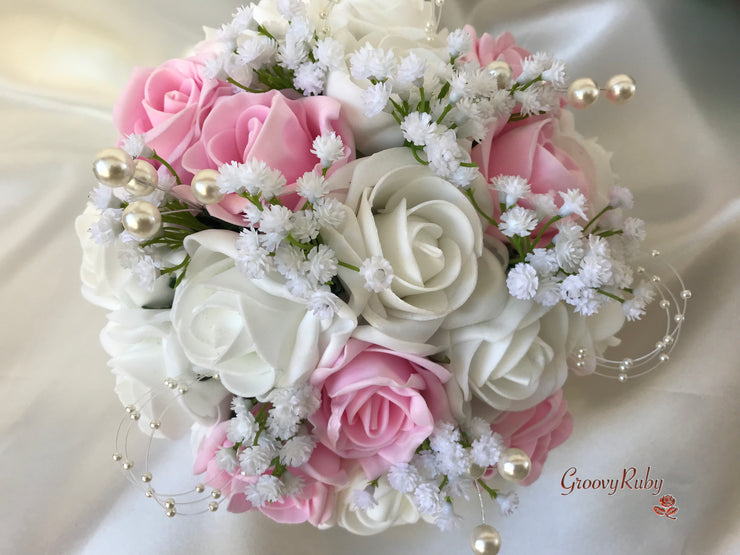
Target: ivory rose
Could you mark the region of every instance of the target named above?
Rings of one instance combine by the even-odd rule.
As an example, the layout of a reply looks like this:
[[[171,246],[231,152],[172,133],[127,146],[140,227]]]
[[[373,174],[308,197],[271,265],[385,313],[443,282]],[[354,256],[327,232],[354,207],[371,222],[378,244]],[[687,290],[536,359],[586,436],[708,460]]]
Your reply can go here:
[[[347,486],[338,493],[336,504],[336,515],[337,525],[354,534],[366,536],[381,533],[394,526],[416,523],[420,519],[420,515],[412,499],[409,495],[398,491],[391,487],[386,476],[379,478],[373,497],[376,504],[372,508],[361,510],[354,510],[354,490],[364,490],[368,483],[368,479],[362,471],[358,469],[352,476]]]
[[[432,173],[427,167],[420,165],[406,148],[395,148],[357,161],[340,169],[330,181],[331,187],[339,191],[347,188],[346,203],[355,215],[359,228],[359,237],[344,237],[345,241],[354,240],[353,248],[360,258],[380,255],[390,261],[395,276],[388,290],[371,295],[361,315],[378,334],[401,341],[424,343],[439,328],[445,317],[460,307],[475,289],[478,259],[482,251],[482,228],[480,220],[470,201],[460,189]],[[482,180],[475,180],[473,189],[480,204],[490,210],[491,200]],[[337,252],[346,252],[348,245],[337,245]],[[335,240],[327,235],[326,242],[333,247]]]
[[[251,159],[262,161],[272,168],[282,172],[290,186],[306,172],[320,167],[320,160],[311,152],[313,140],[318,136],[332,131],[341,137],[345,147],[346,159],[336,163],[334,169],[354,158],[354,142],[342,112],[340,103],[327,97],[302,97],[286,92],[272,90],[264,93],[241,92],[218,100],[204,122],[200,139],[185,152],[182,162],[184,167],[193,174],[203,169],[217,169],[222,165],[235,161],[241,163]],[[250,201],[230,193],[218,204],[208,206],[209,212],[215,216],[239,225],[243,225],[242,211]],[[185,196],[189,195],[189,186],[175,187],[175,193]]]
[[[221,81],[204,79],[201,74],[206,59],[199,57],[185,59],[172,59],[155,68],[136,67],[114,107],[113,114],[114,123],[122,137],[133,133],[144,134],[146,144],[172,165],[183,180],[189,177],[182,169],[181,158],[187,149],[199,139],[204,120],[218,98],[232,95],[232,85]]]
[[[343,302],[333,320],[321,320],[307,308],[306,301],[291,295],[281,276],[274,272],[261,279],[249,279],[235,267],[237,233],[222,230],[208,230],[186,237],[185,247],[191,258],[185,278],[176,291],[172,309],[173,326],[185,354],[194,364],[219,373],[223,385],[234,394],[246,397],[255,397],[266,393],[274,386],[287,387],[308,374],[316,365],[321,354],[337,354],[356,325],[355,314]]]
[[[362,467],[368,479],[375,479],[397,462],[409,462],[417,447],[431,434],[436,422],[451,419],[444,385],[451,375],[445,368],[425,358],[389,349],[354,339],[350,339],[337,359],[330,365],[318,367],[311,375],[310,383],[321,391],[321,406],[308,420],[315,426],[314,434],[320,442],[343,458],[356,459]]]
[[[173,334],[169,310],[135,309],[122,309],[109,314],[107,323],[100,335],[101,344],[110,357],[109,366],[116,377],[115,391],[123,405],[136,405],[142,416],[139,421],[140,428],[146,433],[150,433],[149,423],[153,420],[162,420],[157,434],[172,439],[182,437],[195,422],[205,425],[211,425],[228,415],[228,402],[229,394],[217,380],[198,380],[198,376],[180,348]],[[190,386],[187,395],[177,395],[177,391],[171,391],[163,387],[163,382],[167,377]],[[142,403],[150,391],[158,391],[149,402]]]
[[[517,412],[505,412],[492,422],[492,430],[502,436],[507,447],[514,447],[522,450],[528,454],[532,462],[531,470],[528,476],[519,483],[523,485],[530,485],[539,477],[549,452],[567,440],[573,430],[573,419],[563,395],[562,390],[558,390],[550,396],[530,409]]]

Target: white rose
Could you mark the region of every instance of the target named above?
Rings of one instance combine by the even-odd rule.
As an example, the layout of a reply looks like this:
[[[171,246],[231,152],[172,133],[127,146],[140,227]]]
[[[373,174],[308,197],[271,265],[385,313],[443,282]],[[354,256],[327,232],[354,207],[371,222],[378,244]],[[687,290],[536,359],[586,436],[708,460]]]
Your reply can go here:
[[[88,302],[109,310],[117,310],[123,308],[138,308],[143,306],[166,307],[170,305],[175,291],[169,286],[170,278],[167,274],[156,279],[151,290],[142,286],[130,270],[124,268],[120,262],[120,256],[125,247],[118,239],[108,246],[98,245],[90,237],[89,229],[99,218],[100,212],[89,202],[84,211],[75,221],[75,229],[81,245],[83,253],[80,275],[82,283],[82,294]]]
[[[478,286],[465,305],[449,317],[442,329],[431,341],[446,348],[443,353],[451,360],[449,366],[462,390],[464,399],[468,401],[474,396],[497,410],[523,410],[536,405],[562,386],[566,379],[568,370],[566,344],[568,328],[568,312],[563,303],[549,309],[533,302],[518,300],[508,294],[505,271],[506,265],[505,251],[499,250],[499,257],[485,250],[479,265]]]
[[[330,180],[332,189],[348,189],[346,203],[356,216],[359,232],[354,246],[355,260],[373,256],[385,257],[393,267],[394,277],[389,290],[371,294],[362,314],[366,322],[381,334],[400,341],[423,343],[430,338],[450,313],[462,306],[474,290],[477,277],[477,260],[482,251],[482,225],[473,205],[460,189],[435,175],[426,167],[415,161],[408,149],[397,147],[354,162],[338,170]],[[474,184],[475,196],[485,209],[490,209],[490,196],[481,177]],[[328,233],[324,238],[333,249],[336,239]],[[336,251],[339,255],[347,249],[347,245],[337,245]],[[349,284],[353,296],[362,294]],[[361,337],[366,340],[387,344],[370,337]],[[352,237],[346,236],[343,241],[350,241]]]
[[[315,368],[321,354],[330,358],[337,355],[356,325],[355,315],[348,306],[340,302],[339,311],[332,320],[321,320],[306,308],[306,300],[296,297],[289,292],[282,277],[275,272],[261,279],[250,279],[235,267],[236,251],[235,245],[236,233],[223,230],[207,230],[186,237],[185,247],[191,258],[185,277],[176,290],[172,311],[173,325],[186,356],[195,364],[219,373],[223,385],[235,394],[247,397],[262,395],[274,387],[287,387],[304,377]]]
[[[197,381],[198,376],[180,348],[173,333],[169,310],[124,309],[109,313],[108,323],[101,332],[101,344],[111,357],[109,364],[116,378],[115,391],[124,406],[135,405],[141,414],[139,426],[146,434],[150,433],[149,423],[153,420],[162,420],[157,434],[172,439],[180,437],[188,431],[194,422],[209,426],[228,417],[230,395],[217,380],[209,379]],[[189,391],[183,395],[166,387],[163,382],[168,376],[181,384],[189,384]]]
[[[374,498],[377,504],[370,509],[353,511],[354,489],[363,490],[369,482],[361,469],[354,473],[347,487],[338,493],[335,511],[337,525],[357,535],[371,535],[380,533],[394,526],[416,523],[420,517],[419,513],[410,497],[392,488],[384,474],[380,479],[374,493]]]

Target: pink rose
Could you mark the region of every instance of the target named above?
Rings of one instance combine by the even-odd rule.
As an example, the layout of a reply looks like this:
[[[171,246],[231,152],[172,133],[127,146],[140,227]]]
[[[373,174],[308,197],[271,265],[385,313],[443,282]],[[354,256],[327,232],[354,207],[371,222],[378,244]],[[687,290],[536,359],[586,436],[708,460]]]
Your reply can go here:
[[[464,60],[477,62],[483,67],[496,60],[502,60],[506,62],[511,66],[514,79],[522,73],[522,61],[532,53],[522,47],[517,45],[513,36],[508,32],[503,33],[496,38],[485,32],[479,39],[474,27],[467,25],[463,28],[469,33],[473,40],[473,48],[464,56]]]
[[[528,454],[532,462],[530,474],[521,484],[530,486],[540,475],[549,451],[563,443],[571,434],[573,427],[573,417],[568,411],[567,403],[563,397],[562,390],[558,390],[542,402],[527,410],[515,412],[511,411],[502,413],[492,424],[492,430],[502,436],[507,447],[514,447],[522,450]]]
[[[333,165],[332,171],[354,158],[354,142],[341,110],[341,104],[332,98],[321,96],[311,97],[289,96],[273,90],[263,93],[241,93],[219,99],[205,120],[200,138],[183,156],[183,166],[193,174],[203,169],[218,169],[221,165],[234,161],[241,163],[249,159],[261,160],[274,169],[281,171],[290,185],[306,172],[320,167],[318,158],[310,152],[315,138],[325,132],[334,131],[342,138],[347,156],[344,160]],[[208,206],[210,214],[238,225],[244,224],[241,214],[249,201],[235,194],[229,194],[220,204]],[[174,190],[185,197],[190,192],[186,186]],[[282,201],[292,208],[290,199]],[[294,205],[298,198],[293,198]]]
[[[194,463],[194,474],[201,474],[205,472],[204,483],[215,489],[220,489],[224,497],[228,497],[233,491],[237,491],[242,488],[248,483],[238,470],[234,473],[230,473],[222,469],[218,464],[215,458],[218,451],[221,447],[233,447],[234,443],[227,439],[227,432],[229,428],[229,420],[216,424],[198,446]]]
[[[287,496],[278,501],[256,508],[258,510],[276,522],[292,524],[308,522],[317,527],[330,522],[334,515],[334,509],[336,502],[336,490],[347,483],[347,474],[343,468],[341,458],[319,443],[315,448],[310,460],[299,468],[290,468],[289,472],[302,480],[304,485],[300,492],[292,496]],[[234,493],[227,509],[232,512],[244,512],[255,508],[247,499],[243,493]]]
[[[408,462],[417,448],[431,433],[437,420],[451,420],[447,398],[443,384],[450,378],[450,373],[443,367],[422,357],[396,351],[351,338],[340,356],[331,366],[317,368],[311,376],[311,383],[322,392],[322,405],[309,419],[315,425],[314,435],[325,445],[343,458],[357,459],[369,479],[375,479],[397,462]]]
[[[138,67],[134,69],[130,79],[116,103],[113,112],[114,123],[122,137],[131,134],[144,134],[147,145],[156,151],[158,155],[170,163],[184,181],[191,177],[182,170],[181,158],[187,149],[199,139],[203,123],[217,98],[233,94],[231,85],[217,80],[204,80],[201,75],[203,60],[199,58],[172,59],[155,68]]]

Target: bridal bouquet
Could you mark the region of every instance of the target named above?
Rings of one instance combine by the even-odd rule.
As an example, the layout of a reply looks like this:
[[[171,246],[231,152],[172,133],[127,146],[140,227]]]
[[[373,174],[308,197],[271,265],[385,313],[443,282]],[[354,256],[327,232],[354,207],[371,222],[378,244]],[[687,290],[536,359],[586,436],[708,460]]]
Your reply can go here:
[[[472,27],[436,32],[437,2],[265,0],[237,10],[232,21],[206,35],[190,57],[170,60],[155,68],[136,68],[113,111],[121,147],[103,150],[93,163],[98,185],[76,225],[83,248],[82,280],[85,299],[111,311],[101,336],[128,419],[154,437],[193,437],[195,474],[205,474],[194,490],[204,510],[258,511],[279,522],[342,527],[361,535],[424,519],[446,531],[461,524],[455,505],[484,490],[507,515],[518,505],[510,481],[528,485],[538,478],[549,451],[565,441],[574,426],[561,390],[569,373],[590,374],[625,322],[640,318],[656,291],[633,262],[645,237],[645,223],[627,215],[634,199],[611,172],[608,153],[575,130],[568,104],[581,108],[595,101],[600,89],[588,78],[567,85],[564,64],[549,54],[528,52],[508,34],[478,36]],[[119,450],[113,457],[171,516],[193,511],[197,504],[159,495],[148,469]],[[612,78],[605,89],[610,101],[629,100],[635,84],[624,75]],[[485,526],[476,539],[497,545],[495,529]],[[633,361],[621,362],[621,380]]]

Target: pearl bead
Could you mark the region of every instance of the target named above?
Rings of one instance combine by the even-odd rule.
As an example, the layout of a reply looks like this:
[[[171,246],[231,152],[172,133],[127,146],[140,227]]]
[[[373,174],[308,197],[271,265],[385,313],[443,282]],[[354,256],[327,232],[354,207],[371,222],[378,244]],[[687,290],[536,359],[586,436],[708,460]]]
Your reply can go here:
[[[670,360],[670,359],[669,355],[665,354],[661,354],[658,359],[662,362],[666,362]]]
[[[657,257],[661,254],[659,250],[656,249],[651,251],[651,256],[653,257]]]
[[[204,492],[205,488],[205,486],[204,485],[199,483],[195,486],[195,490],[197,493],[201,493]]]
[[[157,420],[152,420],[151,422],[150,420],[149,427],[153,430],[158,430],[161,426],[161,422]]]
[[[215,502],[210,502],[208,505],[208,509],[210,512],[214,512],[217,511],[218,507],[219,506],[217,502],[213,501]]]
[[[616,104],[624,104],[634,97],[636,90],[635,82],[631,77],[625,74],[619,74],[610,78],[605,85],[606,89],[606,96],[609,101]]]
[[[599,89],[596,83],[590,78],[581,78],[574,81],[569,87],[567,93],[567,98],[570,105],[578,109],[583,109],[592,105],[598,100],[599,94]]]
[[[145,490],[145,495],[147,498],[151,498],[154,496],[155,492],[156,491],[152,488],[150,487]]]
[[[651,281],[654,283],[659,283],[661,280],[660,276],[656,275],[654,275],[651,277]]]
[[[474,480],[478,480],[485,474],[486,468],[476,464],[471,463],[467,470],[468,475]]]
[[[489,63],[486,68],[490,75],[495,78],[499,89],[505,89],[511,81],[513,75],[511,66],[506,62],[502,60],[496,60]]]
[[[221,492],[219,489],[215,489],[211,491],[211,497],[214,499],[219,499],[221,496]]]
[[[665,345],[671,345],[674,341],[674,340],[673,336],[669,335],[666,335],[662,340]]]
[[[115,452],[112,456],[112,458],[114,462],[118,462],[122,460],[122,454],[117,452]]]
[[[175,505],[175,502],[173,498],[167,498],[164,503],[164,507],[167,509],[174,509]]]
[[[98,182],[102,185],[110,187],[123,187],[130,181],[134,174],[135,166],[133,159],[124,150],[117,148],[108,148],[97,153],[93,166],[93,172]]]
[[[187,393],[189,391],[189,387],[188,386],[183,384],[178,388],[178,392],[183,395]]]
[[[122,221],[124,228],[136,239],[140,241],[145,241],[155,236],[159,231],[161,227],[161,215],[159,210],[154,204],[142,200],[138,200],[129,204],[123,212]]]
[[[206,169],[199,172],[195,175],[191,184],[191,190],[193,195],[197,201],[205,205],[217,204],[226,196],[220,190],[217,184],[217,179],[219,174],[216,170]]]
[[[135,162],[135,167],[133,176],[124,187],[127,192],[135,196],[145,196],[154,191],[158,183],[158,175],[156,170],[148,161],[138,158]]]
[[[683,300],[687,300],[691,299],[692,295],[692,292],[689,290],[684,290],[682,291],[681,291],[680,295]]]
[[[663,309],[668,309],[670,306],[670,302],[667,300],[663,300],[659,302],[659,307]]]
[[[626,382],[628,378],[627,374],[623,373],[619,373],[618,376],[618,381],[622,383]]]
[[[624,360],[623,358],[622,364],[627,368],[629,368],[633,366],[633,362],[635,362],[630,358],[625,358]]]
[[[174,379],[170,378],[166,378],[164,382],[166,386],[170,389],[174,389],[177,387],[177,383]]]
[[[166,516],[172,518],[170,517],[174,517],[176,514],[176,510],[173,508],[169,509],[168,508],[165,512]]]
[[[140,414],[139,412],[134,412],[129,415],[130,419],[134,421],[138,421],[139,420],[141,415]]]
[[[135,406],[131,405],[127,405],[125,408],[125,412],[129,414],[130,414],[136,411],[136,410]]]
[[[152,474],[148,472],[142,474],[141,477],[142,482],[147,483],[152,481]]]
[[[125,470],[129,470],[134,467],[134,462],[130,460],[127,460],[122,463],[122,468]]]
[[[683,321],[684,319],[684,315],[679,313],[674,316],[674,321],[677,323],[679,323]]]
[[[496,529],[486,524],[481,524],[471,531],[470,542],[472,552],[477,555],[495,555],[499,553],[501,545],[501,537]]]
[[[522,450],[514,448],[507,448],[501,455],[497,463],[497,468],[500,475],[508,481],[514,482],[518,482],[526,478],[531,470],[531,461],[528,455]]]
[[[636,269],[636,272],[639,274],[644,274],[646,270],[645,269],[644,267],[640,266],[639,265]]]
[[[657,342],[656,341],[655,347],[657,350],[661,350],[665,348],[665,345],[662,340]]]
[[[586,364],[586,362],[582,360],[578,360],[576,363],[576,367],[579,368],[585,368]]]

